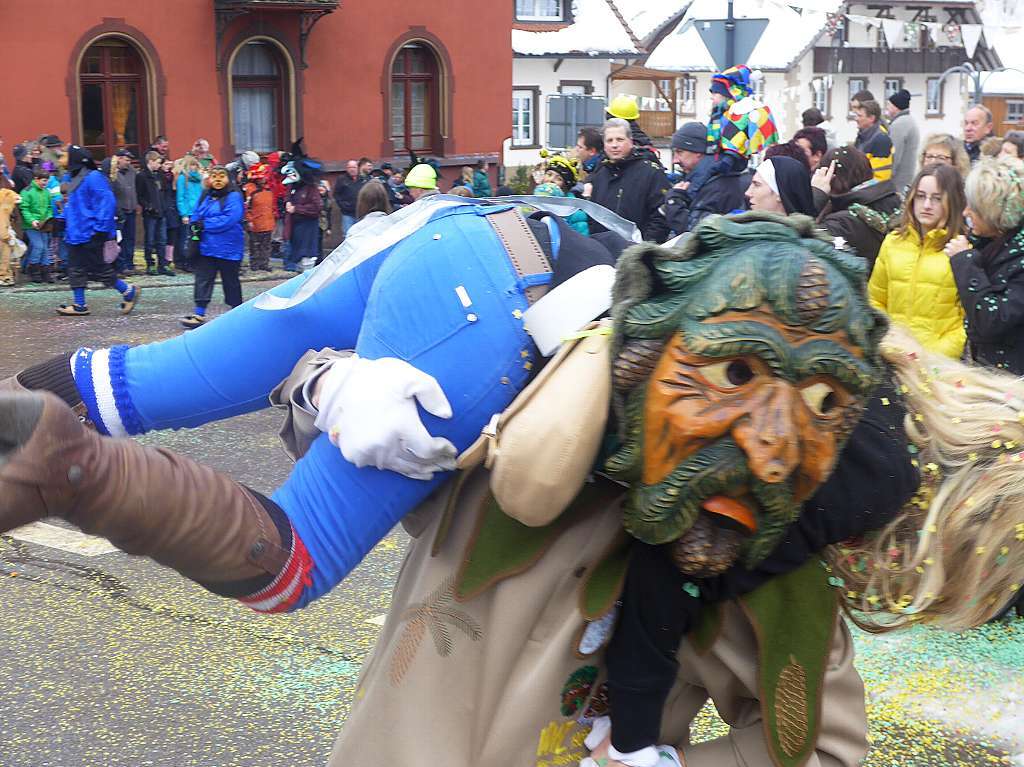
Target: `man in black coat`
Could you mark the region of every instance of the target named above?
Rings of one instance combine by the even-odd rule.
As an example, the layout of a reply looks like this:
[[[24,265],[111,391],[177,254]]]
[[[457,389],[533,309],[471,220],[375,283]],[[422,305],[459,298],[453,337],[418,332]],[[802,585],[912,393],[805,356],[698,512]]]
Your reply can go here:
[[[749,173],[745,170],[714,175],[699,190],[695,196],[690,195],[688,178],[700,166],[715,162],[714,158],[708,155],[707,127],[699,122],[689,122],[676,131],[671,140],[673,162],[683,169],[685,177],[671,189],[666,197],[663,209],[670,235],[675,236],[691,230],[704,218],[713,214],[724,214],[745,208],[744,192],[749,184]]]
[[[344,234],[356,221],[356,204],[359,191],[369,178],[360,174],[360,164],[355,160],[349,160],[346,165],[346,171],[339,176],[334,185],[333,194],[342,218],[342,229]]]
[[[626,219],[636,224],[645,240],[661,243],[667,238],[668,230],[662,208],[665,195],[671,186],[661,165],[649,159],[649,153],[636,148],[632,140],[629,122],[620,118],[614,118],[606,121],[603,132],[606,157],[590,177],[591,191],[590,199]],[[606,230],[593,220],[590,225],[592,234]]]

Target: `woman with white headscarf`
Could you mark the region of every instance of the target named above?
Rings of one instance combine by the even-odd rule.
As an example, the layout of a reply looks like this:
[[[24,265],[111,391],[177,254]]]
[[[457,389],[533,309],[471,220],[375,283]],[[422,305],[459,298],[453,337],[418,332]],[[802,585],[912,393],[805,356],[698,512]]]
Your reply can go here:
[[[745,195],[752,210],[790,214],[797,213],[811,216],[815,215],[810,182],[810,175],[805,164],[784,156],[775,156],[764,161],[758,168]]]

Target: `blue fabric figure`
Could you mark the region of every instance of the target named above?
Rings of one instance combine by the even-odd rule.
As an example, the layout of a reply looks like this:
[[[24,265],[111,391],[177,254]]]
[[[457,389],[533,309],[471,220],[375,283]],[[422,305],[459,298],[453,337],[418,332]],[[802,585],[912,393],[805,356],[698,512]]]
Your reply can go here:
[[[298,304],[275,312],[259,308],[252,300],[193,332],[154,344],[98,350],[80,349],[72,359],[76,383],[93,421],[102,432],[114,435],[138,434],[155,429],[191,427],[265,407],[271,390],[289,374],[298,358],[311,348],[354,349],[361,358],[397,357],[436,378],[452,405],[453,418],[444,420],[420,412],[430,434],[449,439],[461,452],[475,439],[493,414],[503,411],[528,380],[537,352],[523,326],[527,287],[551,279],[551,274],[520,278],[487,216],[510,208],[466,205],[443,209],[416,232],[351,269]],[[284,510],[312,563],[302,591],[250,606],[269,611],[298,608],[331,590],[406,513],[446,479],[442,475],[428,482],[346,462],[325,433],[319,436],[272,498]],[[295,277],[270,292],[281,300],[295,295],[317,271]]]

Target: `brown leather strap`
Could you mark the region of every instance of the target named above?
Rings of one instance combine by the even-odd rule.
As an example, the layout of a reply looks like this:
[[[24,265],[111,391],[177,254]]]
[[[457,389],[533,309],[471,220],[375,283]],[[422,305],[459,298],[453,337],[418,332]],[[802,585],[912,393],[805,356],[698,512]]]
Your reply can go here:
[[[518,210],[514,208],[508,210],[488,215],[487,218],[505,247],[518,277],[525,277],[540,274],[551,273],[553,269],[539,242],[533,234],[526,220]],[[525,288],[526,298],[531,306],[548,291],[548,285],[538,285]]]

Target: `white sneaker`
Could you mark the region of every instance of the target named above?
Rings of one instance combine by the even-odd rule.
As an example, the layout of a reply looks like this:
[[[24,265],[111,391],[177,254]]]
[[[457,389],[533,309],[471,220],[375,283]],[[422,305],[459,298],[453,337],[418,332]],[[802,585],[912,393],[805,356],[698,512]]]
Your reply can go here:
[[[315,258],[303,258],[300,263],[301,267],[304,271],[313,268],[316,264]]]

